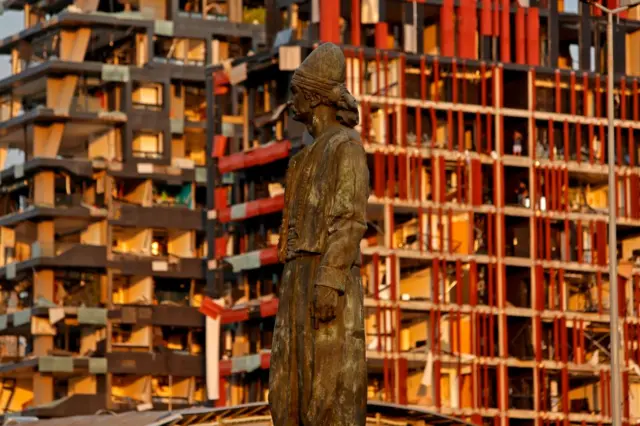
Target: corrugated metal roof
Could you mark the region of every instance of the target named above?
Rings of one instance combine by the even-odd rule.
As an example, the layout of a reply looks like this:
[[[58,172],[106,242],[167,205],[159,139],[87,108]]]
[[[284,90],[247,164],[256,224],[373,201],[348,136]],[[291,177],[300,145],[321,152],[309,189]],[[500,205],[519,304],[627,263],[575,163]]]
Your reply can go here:
[[[125,426],[161,426],[169,423],[179,418],[175,413],[152,411],[146,412],[127,412],[119,414],[107,414],[67,417],[43,420],[27,423],[19,422],[13,422],[11,418],[5,420],[4,426],[16,425],[51,426],[110,426],[114,425]]]
[[[205,424],[211,425],[219,419],[226,420],[255,419],[256,424],[264,424],[265,416],[269,417],[269,405],[265,402],[261,402],[228,407],[217,408],[205,407],[198,407],[170,412],[130,412],[114,415],[107,414],[88,416],[79,416],[37,421],[29,423],[20,423],[35,426],[176,426],[188,425],[193,426]],[[449,426],[470,426],[471,424],[457,418],[440,414],[415,406],[406,406],[372,401],[368,403],[368,416],[380,414],[384,419],[403,422],[424,421],[426,425]],[[2,426],[8,426],[12,423],[6,423]]]
[[[395,417],[401,417],[413,420],[423,420],[428,425],[455,425],[474,426],[472,424],[455,417],[442,414],[424,408],[419,406],[408,406],[397,404],[373,401],[368,401],[368,414],[379,413],[384,416]]]

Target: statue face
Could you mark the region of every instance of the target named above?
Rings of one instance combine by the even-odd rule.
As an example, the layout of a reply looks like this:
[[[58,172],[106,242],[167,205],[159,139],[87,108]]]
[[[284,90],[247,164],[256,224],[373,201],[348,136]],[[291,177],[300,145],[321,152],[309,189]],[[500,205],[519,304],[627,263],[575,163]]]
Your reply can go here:
[[[311,120],[312,108],[311,102],[307,100],[303,93],[294,85],[292,85],[291,88],[292,97],[291,101],[292,105],[291,108],[294,120],[301,122],[307,123]]]

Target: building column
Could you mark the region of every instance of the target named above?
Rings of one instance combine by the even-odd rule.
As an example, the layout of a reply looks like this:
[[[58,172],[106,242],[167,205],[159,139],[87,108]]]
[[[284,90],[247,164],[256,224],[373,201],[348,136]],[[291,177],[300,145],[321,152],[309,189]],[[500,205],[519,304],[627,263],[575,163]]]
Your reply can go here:
[[[320,12],[320,40],[324,42],[340,43],[340,0],[319,0]]]

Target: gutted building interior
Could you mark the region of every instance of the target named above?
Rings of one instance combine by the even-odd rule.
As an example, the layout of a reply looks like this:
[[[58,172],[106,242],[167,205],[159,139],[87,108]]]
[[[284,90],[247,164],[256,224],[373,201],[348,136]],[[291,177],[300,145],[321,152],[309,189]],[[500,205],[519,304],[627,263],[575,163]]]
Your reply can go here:
[[[264,6],[245,0],[222,2],[169,0],[113,1],[53,1],[7,0],[3,8],[24,11],[24,30],[0,41],[0,54],[10,56],[12,75],[0,80],[0,412],[20,412],[46,417],[124,410],[175,409],[205,402],[204,317],[198,310],[206,291],[205,268],[208,247],[205,231],[207,196],[207,168],[205,67],[249,54],[264,44]]]
[[[610,323],[608,262],[618,261],[623,349],[623,420],[629,424],[640,422],[640,173],[638,92],[640,15],[632,9],[615,22],[616,212],[607,211],[605,20],[593,6],[554,0],[525,3],[505,0],[415,1],[367,0],[189,1],[5,0],[4,9],[24,11],[24,31],[0,41],[0,54],[10,56],[12,74],[0,81],[0,411],[48,417],[125,410],[168,410],[210,402],[220,407],[267,400],[271,341],[282,269],[275,252],[284,200],[284,176],[289,157],[311,142],[303,126],[291,120],[286,110],[291,74],[320,39],[342,45],[347,59],[347,86],[361,104],[360,132],[371,170],[368,230],[362,243],[370,401],[411,405],[485,425],[598,425],[611,423]],[[611,213],[617,217],[617,259],[608,259],[607,226]]]
[[[319,40],[341,44],[347,60],[347,87],[360,103],[360,136],[368,155],[371,175],[367,233],[362,243],[370,401],[417,405],[486,425],[599,425],[611,423],[610,370],[609,262],[618,262],[622,333],[623,420],[629,425],[640,421],[640,197],[638,79],[640,69],[636,49],[640,27],[638,11],[629,11],[615,22],[615,56],[616,212],[607,211],[606,92],[604,17],[592,6],[558,1],[529,2],[527,9],[516,1],[470,0],[433,2],[377,0],[317,0],[294,2],[284,0],[268,6],[267,39],[273,50],[234,60],[231,67],[210,66],[206,73],[210,106],[210,192],[207,232],[210,244],[207,279],[219,304],[224,305],[220,329],[219,405],[263,401],[267,399],[269,355],[282,268],[277,262],[275,247],[284,203],[283,188],[287,159],[311,142],[303,126],[291,120],[285,108],[292,73]],[[607,224],[611,214],[617,216],[617,259],[608,259]]]

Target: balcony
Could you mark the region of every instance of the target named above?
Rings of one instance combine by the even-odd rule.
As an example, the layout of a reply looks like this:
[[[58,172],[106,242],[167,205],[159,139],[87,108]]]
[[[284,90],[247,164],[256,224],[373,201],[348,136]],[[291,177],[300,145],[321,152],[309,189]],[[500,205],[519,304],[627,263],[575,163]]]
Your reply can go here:
[[[205,317],[195,307],[185,306],[163,305],[148,306],[132,305],[117,305],[114,309],[109,312],[109,318],[113,323],[143,326],[168,326],[179,327],[202,328],[205,324]]]
[[[109,267],[115,268],[119,274],[124,275],[149,276],[154,276],[172,278],[191,278],[195,279],[204,277],[204,259],[196,258],[181,258],[174,255],[158,256],[154,256],[150,254],[140,254],[129,252],[122,252],[118,253],[114,253],[109,263]]]
[[[182,18],[200,19],[255,25],[263,25],[266,20],[266,9],[260,4],[256,6],[247,1],[237,1],[231,0],[227,1],[223,0],[207,0],[203,2],[186,0],[179,2],[178,16]]]
[[[48,418],[74,416],[81,415],[92,415],[99,411],[107,408],[106,405],[104,395],[100,394],[74,394],[56,400],[50,404],[48,404],[38,407],[31,407],[21,412],[22,416],[32,416],[42,418]],[[123,409],[131,410],[135,407],[127,407]]]
[[[9,378],[28,377],[37,372],[54,375],[60,377],[82,376],[89,374],[105,374],[107,371],[107,359],[100,357],[68,356],[42,356],[25,359],[14,363],[0,364],[0,377],[5,378]]]
[[[179,204],[173,205],[157,205],[150,207],[144,207],[139,205],[119,202],[114,205],[114,219],[110,222],[115,225],[122,226],[160,228],[187,230],[203,230],[204,213],[204,209],[195,209],[193,210]]]
[[[50,323],[50,309],[59,306],[54,304],[47,306],[41,304],[2,315],[0,315],[0,335],[28,335],[37,331],[38,334],[56,334],[61,331],[56,329],[59,326],[71,326],[96,327],[98,328],[106,326],[107,320],[107,310],[99,307],[92,308],[86,307],[64,307],[64,319],[54,324]],[[13,353],[17,352],[14,345]],[[12,350],[7,345],[7,349]]]
[[[62,268],[76,268],[99,269],[106,267],[106,247],[102,246],[76,243],[45,243],[35,242],[31,244],[30,249],[22,252],[14,258],[13,256],[7,256],[7,262],[4,266],[0,267],[0,277],[7,279],[14,279],[18,273],[31,270],[33,268],[43,267]]]
[[[0,226],[12,227],[26,221],[35,221],[47,218],[54,218],[59,217],[79,219],[89,219],[93,217],[101,218],[106,217],[107,212],[103,207],[102,202],[91,205],[83,201],[82,194],[55,194],[55,205],[50,206],[37,204],[31,197],[21,196],[11,200],[5,207],[0,218]]]
[[[113,374],[142,375],[171,375],[177,377],[187,377],[191,376],[200,377],[204,376],[204,355],[194,355],[183,353],[174,352],[164,353],[142,352],[113,352],[107,354],[109,372]]]
[[[63,104],[56,105],[49,99],[48,101],[46,92],[36,92],[27,94],[20,97],[15,97],[10,95],[0,96],[0,121],[6,121],[18,118],[28,114],[34,114],[40,111],[50,111],[56,113],[61,113],[80,116],[85,115],[97,116],[100,118],[111,118],[120,121],[126,120],[126,115],[121,111],[116,98],[115,92],[102,91],[100,87],[94,87],[84,92],[76,89],[76,95],[65,99],[68,101]]]

